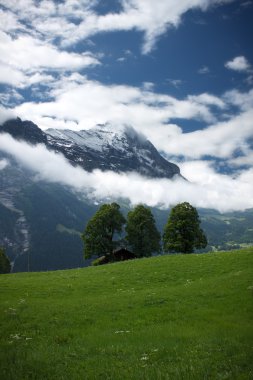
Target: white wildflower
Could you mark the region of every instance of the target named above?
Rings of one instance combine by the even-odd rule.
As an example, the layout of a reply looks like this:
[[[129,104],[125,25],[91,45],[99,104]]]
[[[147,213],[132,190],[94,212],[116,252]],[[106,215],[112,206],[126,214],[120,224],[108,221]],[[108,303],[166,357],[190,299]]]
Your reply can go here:
[[[17,340],[21,339],[21,336],[18,334],[13,335],[15,334],[11,334],[10,337],[12,339],[16,339]]]

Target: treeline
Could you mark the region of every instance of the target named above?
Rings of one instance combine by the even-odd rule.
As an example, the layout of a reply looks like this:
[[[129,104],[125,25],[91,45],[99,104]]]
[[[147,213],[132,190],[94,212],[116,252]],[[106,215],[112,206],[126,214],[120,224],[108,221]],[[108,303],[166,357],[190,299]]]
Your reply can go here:
[[[200,227],[200,220],[196,208],[185,202],[175,206],[171,211],[166,224],[162,236],[157,228],[154,217],[150,209],[143,205],[138,205],[128,212],[126,219],[120,210],[120,206],[116,203],[107,204],[103,204],[89,221],[82,236],[84,244],[84,258],[98,257],[97,264],[111,262],[115,260],[115,249],[120,248],[125,248],[131,251],[134,257],[138,258],[151,256],[154,253],[167,252],[190,253],[197,249],[205,248],[207,244],[207,240],[203,231]],[[0,248],[0,273],[9,273],[11,269],[11,264],[3,248]],[[103,256],[103,260],[99,259]]]
[[[84,244],[84,257],[88,258],[95,256],[107,258],[103,262],[113,261],[113,253],[116,248],[122,247],[126,247],[133,252],[134,256],[138,258],[150,256],[154,253],[160,253],[163,249],[164,253],[171,252],[191,253],[196,249],[206,248],[207,240],[203,231],[200,227],[200,220],[197,210],[193,206],[186,202],[177,205],[172,209],[162,235],[158,231],[153,214],[149,208],[142,205],[138,205],[128,213],[126,219],[120,211],[120,207],[117,203],[103,204],[88,223],[82,236]],[[124,231],[125,237],[121,238]]]

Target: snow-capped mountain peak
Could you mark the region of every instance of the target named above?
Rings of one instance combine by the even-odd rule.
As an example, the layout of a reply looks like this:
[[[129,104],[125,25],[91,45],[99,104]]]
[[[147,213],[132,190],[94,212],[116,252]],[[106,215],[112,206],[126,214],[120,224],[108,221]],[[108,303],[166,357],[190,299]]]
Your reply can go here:
[[[131,126],[123,125],[116,125],[108,123],[103,125],[97,125],[93,128],[88,130],[75,131],[71,130],[49,129],[43,132],[33,123],[25,121],[23,122],[19,119],[7,121],[0,129],[13,135],[14,130],[15,134],[13,137],[29,141],[34,144],[39,143],[44,143],[51,150],[62,153],[73,165],[79,165],[89,172],[95,169],[106,170],[110,170],[118,172],[136,172],[143,175],[151,177],[160,177],[171,178],[175,175],[180,175],[180,171],[177,165],[171,163],[162,157],[150,141],[140,134],[135,131]]]

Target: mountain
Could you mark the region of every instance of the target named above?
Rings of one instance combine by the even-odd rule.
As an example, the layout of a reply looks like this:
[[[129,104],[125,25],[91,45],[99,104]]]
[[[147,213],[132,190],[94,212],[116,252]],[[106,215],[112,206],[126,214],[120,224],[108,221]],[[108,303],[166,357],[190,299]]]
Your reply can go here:
[[[23,166],[12,157],[0,150],[0,161],[8,162],[0,172],[0,246],[4,246],[12,262],[13,271],[23,271],[30,270],[35,271],[61,269],[78,267],[89,265],[89,261],[83,261],[83,244],[80,237],[88,221],[100,205],[92,202],[85,195],[60,184],[54,184],[39,180],[32,171]],[[108,126],[98,126],[91,131],[83,131],[79,132],[50,130],[43,132],[33,122],[17,119],[6,122],[0,129],[3,132],[11,134],[14,138],[34,144],[43,144],[49,149],[60,152],[74,165],[80,164],[88,170],[99,168],[103,170],[128,171],[136,170],[140,173],[155,177],[170,176],[174,172],[179,175],[179,169],[162,158],[150,142],[138,135],[130,128],[122,128],[116,133]],[[207,235],[209,243],[208,249],[225,249],[253,242],[253,210],[222,214],[214,210],[198,210],[200,214],[203,228]],[[160,210],[154,207],[153,212],[157,222],[158,228],[162,231],[169,214],[169,210]],[[122,210],[126,216],[130,206],[126,203],[121,203]]]
[[[2,132],[8,133],[14,138],[19,140],[23,140],[32,144],[36,144],[40,143],[47,144],[47,139],[46,134],[42,132],[42,131],[37,125],[30,121],[23,121],[19,118],[15,118],[17,119],[12,119],[8,120],[1,126],[0,127],[0,133],[4,133]]]
[[[9,163],[0,173],[0,245],[6,247],[8,255],[11,259],[14,271],[27,270],[44,270],[69,268],[84,265],[82,254],[83,247],[80,236],[87,222],[98,208],[85,197],[62,185],[51,184],[37,180],[33,172],[23,166],[12,157],[0,151],[0,160],[4,160]],[[50,129],[44,132],[37,125],[30,121],[23,121],[18,118],[6,121],[0,128],[0,132],[9,134],[16,139],[33,145],[42,144],[52,151],[62,153],[69,161],[74,166],[78,165],[88,171],[96,169],[120,172],[129,172],[133,171],[152,177],[162,177],[171,178],[175,175],[180,175],[180,171],[177,166],[165,160],[145,137],[136,133],[132,128],[123,126],[115,132],[111,125],[100,125],[91,130],[75,132],[70,130],[58,130]]]
[[[161,156],[151,142],[132,128],[128,126],[123,126],[116,128],[116,133],[114,127],[109,124],[99,125],[92,129],[79,131],[50,129],[44,132],[36,125],[30,121],[23,121],[19,118],[6,121],[0,128],[0,132],[8,133],[17,139],[26,141],[32,144],[43,144],[49,149],[55,152],[60,152],[69,160],[72,165],[78,165],[90,172],[95,169],[99,169],[103,171],[111,170],[115,172],[129,172],[133,171],[149,177],[155,178],[160,177],[171,178],[176,175],[180,175],[180,170],[178,166],[169,162]]]
[[[8,156],[0,153],[0,159],[8,159],[8,164],[0,173],[0,246],[4,246],[11,261],[14,271],[25,271],[29,269],[34,271],[60,269],[79,267],[89,264],[89,261],[84,264],[83,255],[83,245],[80,236],[87,222],[96,211],[97,206],[79,196],[68,188],[61,185],[37,181],[33,173]]]

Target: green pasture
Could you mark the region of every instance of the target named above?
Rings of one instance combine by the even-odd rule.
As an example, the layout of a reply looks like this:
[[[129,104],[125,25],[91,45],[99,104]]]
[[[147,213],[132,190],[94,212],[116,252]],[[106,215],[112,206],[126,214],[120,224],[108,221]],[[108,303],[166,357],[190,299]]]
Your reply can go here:
[[[50,272],[0,275],[0,378],[4,380],[48,379],[57,380],[113,379],[117,380],[132,379],[211,380],[230,379],[253,380],[253,247],[241,250],[215,253],[183,255],[169,255],[80,269]]]

